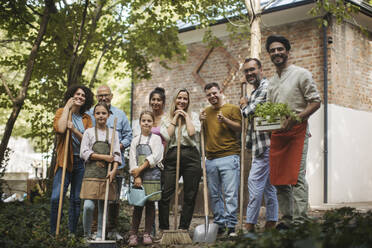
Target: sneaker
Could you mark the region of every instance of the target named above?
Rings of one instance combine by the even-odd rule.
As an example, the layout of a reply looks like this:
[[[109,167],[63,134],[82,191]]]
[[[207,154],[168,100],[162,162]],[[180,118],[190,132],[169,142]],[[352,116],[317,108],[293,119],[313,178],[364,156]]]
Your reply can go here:
[[[118,232],[114,231],[115,232],[109,232],[107,235],[108,238],[111,239],[118,240],[122,240],[123,238]]]
[[[235,228],[230,228],[232,227],[228,228],[228,236],[231,237],[237,237],[238,236],[236,232],[235,233]]]
[[[219,234],[224,234],[226,230],[226,227],[224,226],[220,226],[219,225],[218,230],[217,234],[221,235]]]
[[[146,245],[151,245],[153,242],[151,236],[148,234],[146,232],[143,236],[143,244]]]
[[[130,234],[128,246],[133,247],[138,245],[138,243],[137,236],[133,234],[131,236]]]
[[[102,238],[100,237],[96,237],[95,240],[98,241],[102,241]]]
[[[117,240],[122,240],[123,239],[123,235],[122,237],[118,232],[115,232],[115,234],[114,238]]]
[[[89,242],[93,240],[91,236],[84,236],[83,239],[83,243],[88,244],[89,244]]]
[[[290,228],[289,225],[283,222],[280,222],[275,228],[278,230],[288,230]]]

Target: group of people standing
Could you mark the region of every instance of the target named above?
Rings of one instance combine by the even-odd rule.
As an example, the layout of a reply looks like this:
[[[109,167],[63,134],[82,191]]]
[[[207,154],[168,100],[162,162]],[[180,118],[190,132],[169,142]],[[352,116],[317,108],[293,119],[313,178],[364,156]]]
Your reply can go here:
[[[250,95],[240,99],[240,106],[225,102],[220,86],[216,83],[208,83],[204,88],[206,98],[210,104],[198,114],[191,111],[191,94],[185,87],[176,91],[167,113],[165,109],[166,98],[164,88],[157,87],[149,94],[149,103],[151,110],[145,110],[140,114],[138,127],[133,129],[133,135],[125,114],[111,105],[112,94],[108,86],[100,86],[97,91],[98,104],[92,109],[93,95],[89,89],[84,86],[75,86],[67,90],[65,97],[65,107],[57,110],[54,122],[54,128],[57,134],[57,163],[53,185],[51,220],[51,232],[55,232],[57,207],[58,203],[64,142],[67,128],[71,130],[72,138],[70,144],[65,189],[71,183],[70,198],[69,229],[71,233],[75,233],[80,211],[80,198],[85,199],[84,206],[83,223],[85,235],[90,236],[90,231],[93,207],[98,206],[98,219],[102,218],[102,198],[98,196],[99,186],[91,187],[92,181],[99,182],[107,177],[118,184],[120,193],[121,179],[117,172],[124,165],[123,150],[130,146],[129,165],[134,187],[140,187],[152,180],[160,180],[161,198],[157,199],[159,210],[159,230],[169,230],[169,211],[171,198],[175,191],[176,177],[177,141],[180,140],[180,175],[183,179],[183,204],[178,229],[189,229],[193,214],[201,176],[201,159],[206,159],[206,167],[209,196],[215,223],[219,226],[218,232],[234,236],[237,222],[238,196],[240,181],[240,156],[241,148],[239,135],[242,131],[242,118],[251,118],[258,104],[268,101],[276,103],[285,103],[298,115],[297,119],[287,118],[282,130],[270,133],[254,131],[251,121],[247,131],[247,148],[252,150],[252,165],[248,180],[249,198],[245,228],[249,231],[254,231],[263,197],[266,205],[266,221],[265,228],[288,227],[290,222],[302,222],[307,219],[308,187],[305,179],[307,146],[309,134],[306,119],[320,107],[320,97],[310,72],[305,69],[288,63],[290,43],[285,37],[273,35],[266,40],[266,49],[276,69],[275,75],[269,80],[263,78],[262,63],[256,58],[245,59],[243,70],[246,81],[254,87]],[[145,203],[145,229],[143,237],[143,244],[151,244],[155,217],[155,208],[154,199]],[[139,240],[137,235],[144,207],[134,207],[129,242],[129,246],[136,246]],[[112,155],[107,152],[111,139],[114,116],[118,118],[117,132]],[[199,133],[204,128],[206,158],[201,158],[200,154]],[[98,220],[97,238],[102,236],[102,222]],[[283,215],[282,222],[277,226],[279,208]],[[108,163],[113,163],[113,170],[108,173],[106,169]],[[72,111],[72,120],[68,120],[68,112]]]

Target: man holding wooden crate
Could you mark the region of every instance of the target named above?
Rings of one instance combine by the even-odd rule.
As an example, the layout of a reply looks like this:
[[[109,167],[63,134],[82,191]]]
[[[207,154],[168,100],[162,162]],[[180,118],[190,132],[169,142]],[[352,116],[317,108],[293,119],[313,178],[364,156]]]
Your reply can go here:
[[[247,135],[247,149],[252,150],[252,164],[248,179],[249,202],[248,202],[245,227],[247,231],[253,231],[258,218],[263,196],[265,201],[266,211],[266,220],[265,229],[274,228],[278,219],[278,202],[275,187],[270,183],[269,176],[269,169],[270,134],[267,132],[261,132],[253,130],[253,115],[258,104],[266,102],[267,89],[269,81],[262,77],[262,66],[260,61],[255,58],[249,58],[244,61],[243,70],[246,81],[253,86],[253,90],[249,98],[243,96],[240,101],[240,106],[242,110],[242,113],[245,118],[250,118],[251,120],[248,126]]]
[[[283,214],[282,221],[276,228],[288,228],[288,223],[301,223],[307,220],[308,198],[308,185],[305,178],[306,172],[306,160],[308,148],[308,139],[310,136],[307,123],[308,118],[320,107],[321,99],[315,83],[310,72],[302,67],[296,66],[288,63],[288,57],[291,46],[289,40],[282,36],[272,35],[267,38],[266,45],[266,49],[276,69],[276,73],[269,81],[267,96],[267,100],[274,103],[285,103],[297,116],[300,121],[289,116],[283,123],[283,128],[279,131],[273,131],[271,136],[270,157],[270,180],[272,184],[276,186],[280,212]]]

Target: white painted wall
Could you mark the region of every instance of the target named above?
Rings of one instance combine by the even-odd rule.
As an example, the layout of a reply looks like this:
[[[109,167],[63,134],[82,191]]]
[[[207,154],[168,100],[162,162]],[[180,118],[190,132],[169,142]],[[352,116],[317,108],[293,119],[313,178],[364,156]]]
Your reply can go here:
[[[329,117],[330,124],[329,128],[330,136],[329,144],[330,148],[329,165],[329,181],[330,185],[329,190],[329,199],[330,203],[352,202],[359,202],[372,201],[372,112],[360,111],[342,107],[335,105],[330,105]]]
[[[323,160],[324,154],[323,155],[324,147],[323,140],[324,120],[323,116],[324,112],[323,104],[320,109],[311,116],[309,120],[309,125],[311,136],[309,140],[309,146],[307,160],[307,172],[306,177],[308,181],[309,185],[309,202],[311,206],[316,205],[321,205],[323,202],[323,172],[324,164]]]
[[[339,203],[361,202],[372,201],[372,112],[360,111],[342,107],[334,104],[328,104],[329,131],[328,136],[328,203],[334,204]],[[323,105],[310,119],[310,129],[312,136],[309,143],[309,148],[307,170],[307,177],[309,184],[309,197],[310,205],[323,205],[323,199]]]
[[[6,172],[12,173],[15,172],[19,173],[22,172],[29,172],[29,178],[35,178],[35,170],[33,166],[39,167],[38,172],[38,177],[42,171],[42,177],[46,179],[47,167],[47,163],[50,163],[45,159],[43,158],[41,153],[35,153],[31,145],[27,139],[21,138],[15,138],[11,137],[9,141],[8,147],[13,151],[10,156],[10,159],[6,168]]]

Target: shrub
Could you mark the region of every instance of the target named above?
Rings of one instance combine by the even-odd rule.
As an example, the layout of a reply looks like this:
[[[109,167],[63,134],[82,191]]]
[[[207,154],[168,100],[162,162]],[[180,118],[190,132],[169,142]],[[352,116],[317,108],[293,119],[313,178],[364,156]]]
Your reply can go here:
[[[4,203],[0,209],[0,247],[35,248],[59,247],[70,248],[75,248],[86,247],[82,238],[83,231],[82,226],[82,214],[78,225],[77,238],[69,236],[67,220],[68,212],[68,201],[66,198],[63,210],[64,217],[62,218],[60,232],[58,239],[49,233],[50,225],[50,203],[49,199],[44,197],[44,198],[35,199],[35,203],[31,204],[29,201],[22,202]],[[129,229],[129,218],[120,213],[118,224],[119,224],[118,230],[123,233],[127,232]]]
[[[226,241],[216,245],[216,247],[235,248],[251,247],[258,248],[271,248],[275,247],[296,248],[308,247],[313,248],[362,248],[372,247],[372,212],[363,213],[359,212],[352,208],[342,208],[335,210],[327,211],[322,218],[317,221],[312,221],[306,222],[300,225],[293,225],[287,230],[273,230],[261,233],[250,233],[245,235],[241,235],[233,241]]]

